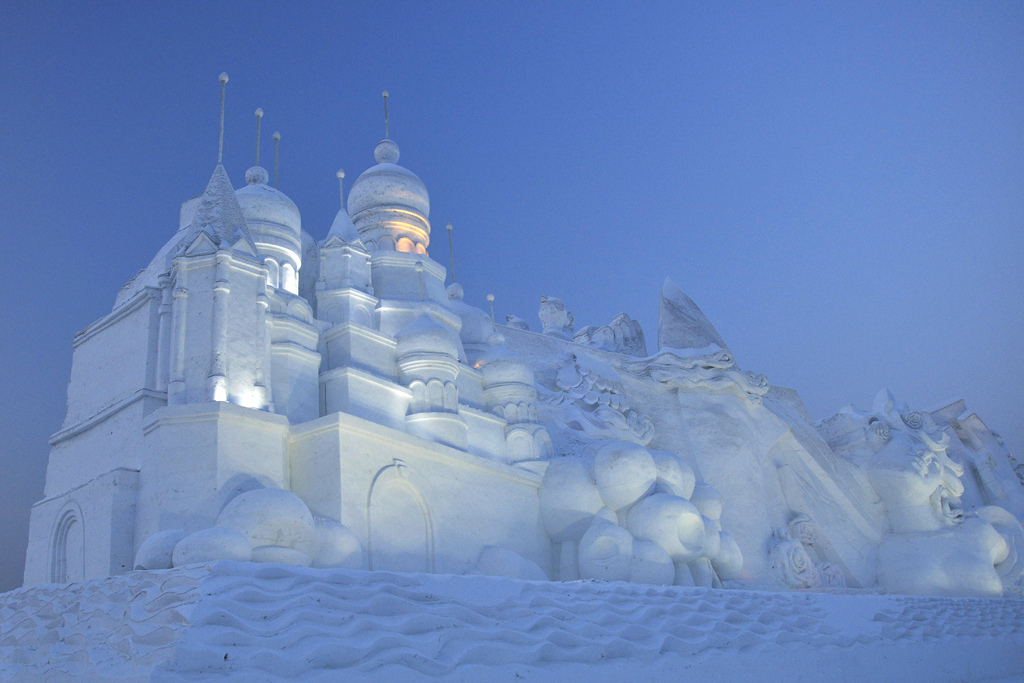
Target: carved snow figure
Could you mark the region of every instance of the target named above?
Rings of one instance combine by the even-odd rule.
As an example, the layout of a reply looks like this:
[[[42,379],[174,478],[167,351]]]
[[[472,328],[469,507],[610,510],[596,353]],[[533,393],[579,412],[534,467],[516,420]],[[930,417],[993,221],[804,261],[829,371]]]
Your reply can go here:
[[[632,356],[643,357],[647,355],[646,344],[642,329],[638,323],[625,313],[619,313],[608,325],[599,327],[589,326],[582,329],[573,336],[573,342],[615,353],[620,353]]]
[[[565,339],[571,339],[574,328],[574,317],[561,300],[553,297],[541,296],[539,314],[543,329],[543,333]]]
[[[963,466],[949,458],[946,452],[950,440],[928,415],[898,409],[891,394],[883,389],[875,399],[871,414],[862,416],[864,438],[860,440],[841,435],[852,430],[840,427],[842,422],[838,416],[827,423],[826,430],[837,444],[842,440],[848,452],[860,458],[872,486],[883,502],[890,531],[882,540],[878,549],[878,581],[888,592],[912,594],[999,596],[1005,588],[1000,574],[1017,576],[1016,569],[1002,564],[1010,557],[1010,539],[1016,530],[1003,525],[1001,533],[981,515],[965,514],[961,504]],[[848,425],[857,419],[853,411],[847,408],[842,419]]]

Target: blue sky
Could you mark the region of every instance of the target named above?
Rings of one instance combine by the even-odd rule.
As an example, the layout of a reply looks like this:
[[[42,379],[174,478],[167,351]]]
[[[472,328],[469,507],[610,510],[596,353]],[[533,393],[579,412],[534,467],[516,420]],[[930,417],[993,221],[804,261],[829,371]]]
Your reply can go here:
[[[41,497],[49,437],[63,421],[74,333],[109,311],[117,292],[176,230],[179,203],[201,192],[216,162],[220,71],[229,72],[225,165],[237,188],[254,158],[256,106],[264,108],[264,164],[276,129],[281,132],[281,187],[301,208],[304,229],[322,239],[337,209],[337,168],[351,180],[373,163],[372,149],[383,133],[381,90],[390,90],[391,136],[401,146],[401,163],[422,177],[431,194],[432,256],[448,266],[445,223],[454,223],[456,272],[469,301],[483,307],[493,292],[497,314],[515,313],[535,326],[540,294],[562,297],[581,325],[605,323],[623,310],[640,321],[654,349],[660,282],[668,275],[704,309],[745,369],[766,373],[772,383],[797,388],[815,419],[851,402],[866,408],[882,386],[921,409],[960,396],[1020,454],[1024,454],[1024,306],[1024,3],[359,3],[65,3],[7,0],[0,5],[0,171],[4,179],[0,233],[7,251],[0,345],[0,445],[5,474],[0,485],[0,590],[20,585],[29,506]]]

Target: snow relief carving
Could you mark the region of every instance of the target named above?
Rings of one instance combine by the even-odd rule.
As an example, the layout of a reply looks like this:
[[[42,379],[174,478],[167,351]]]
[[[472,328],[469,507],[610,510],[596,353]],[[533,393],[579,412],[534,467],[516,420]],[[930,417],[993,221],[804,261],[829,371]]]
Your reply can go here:
[[[647,377],[681,390],[697,390],[701,389],[720,390],[732,389],[739,392],[753,403],[759,404],[770,387],[764,374],[744,373],[736,365],[730,351],[710,346],[685,356],[675,350],[663,350],[651,357],[622,363],[623,368],[639,377]]]
[[[845,576],[839,566],[830,562],[815,562],[815,545],[819,542],[819,528],[807,515],[797,515],[784,527],[775,527],[769,543],[769,564],[779,581],[790,588],[803,589],[826,587],[846,587]]]
[[[555,384],[557,391],[548,393],[543,399],[551,408],[556,421],[562,426],[581,431],[594,438],[609,438],[635,442],[641,445],[649,443],[654,433],[654,423],[630,406],[616,371],[608,365],[584,356],[572,354],[556,375]]]

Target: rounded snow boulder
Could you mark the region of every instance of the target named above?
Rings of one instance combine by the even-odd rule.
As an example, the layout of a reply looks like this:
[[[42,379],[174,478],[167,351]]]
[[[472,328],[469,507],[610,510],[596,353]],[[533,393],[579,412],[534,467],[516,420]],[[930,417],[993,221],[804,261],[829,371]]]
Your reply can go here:
[[[688,500],[693,493],[696,482],[696,477],[692,468],[684,461],[673,453],[662,451],[651,451],[651,455],[655,461],[657,469],[657,481],[656,488],[659,492],[668,493]]]
[[[581,539],[579,547],[579,572],[581,578],[628,581],[632,572],[634,538],[625,528],[599,520],[594,523]]]
[[[230,501],[218,515],[217,526],[234,530],[247,538],[253,548],[272,546],[292,548],[312,557],[317,553],[317,543],[314,528],[314,519],[308,508],[299,497],[289,491],[278,489],[255,489],[241,494]]]
[[[324,568],[330,567],[335,568],[362,569],[364,565],[362,545],[354,532],[346,526],[333,520],[317,518],[315,522],[315,533],[317,541],[317,552],[313,559],[313,566]]]
[[[715,521],[707,517],[702,515],[702,520],[704,527],[704,542],[703,557],[710,558],[717,556],[720,551],[721,543],[721,536]]]
[[[634,583],[661,585],[672,585],[675,577],[675,567],[668,553],[659,544],[649,541],[634,540],[633,547],[633,557],[630,575],[630,581]]]
[[[737,579],[741,573],[743,565],[742,553],[736,541],[725,531],[719,533],[720,540],[718,553],[710,558],[713,568],[721,580]]]
[[[575,541],[580,539],[591,525],[595,514],[605,506],[588,470],[580,460],[566,458],[553,461],[544,474],[539,492],[539,499],[543,524],[550,539],[555,542]]]
[[[499,576],[523,580],[540,581],[547,581],[548,577],[540,566],[511,550],[494,546],[490,546],[483,549],[474,568],[476,573],[491,576]]]
[[[631,509],[628,517],[627,528],[638,539],[655,542],[665,549],[674,562],[688,562],[702,555],[705,543],[703,519],[698,509],[687,500],[670,494],[656,493],[646,498]]]
[[[692,494],[689,498],[690,502],[694,504],[701,514],[717,523],[720,520],[723,506],[721,494],[713,487],[701,481],[695,486]]]
[[[250,561],[252,557],[252,548],[247,538],[234,530],[223,527],[214,527],[198,531],[185,537],[175,545],[172,555],[172,563],[174,567],[217,560]]]
[[[140,546],[135,558],[133,568],[137,570],[145,570],[168,569],[172,567],[172,557],[175,546],[186,536],[186,532],[182,530],[168,530],[153,534]]]
[[[609,442],[599,448],[594,460],[594,478],[602,499],[609,508],[616,511],[631,505],[652,491],[657,480],[658,472],[654,458],[645,448],[637,444],[624,442]]]
[[[307,554],[289,547],[279,546],[261,546],[252,549],[252,562],[271,563],[308,567],[312,565],[313,559]]]

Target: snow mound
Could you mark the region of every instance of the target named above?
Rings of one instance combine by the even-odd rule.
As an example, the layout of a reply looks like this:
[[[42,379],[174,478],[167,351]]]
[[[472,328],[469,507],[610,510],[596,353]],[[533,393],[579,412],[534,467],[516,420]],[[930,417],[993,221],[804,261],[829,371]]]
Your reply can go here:
[[[401,574],[218,562],[160,571],[139,571],[108,579],[21,589],[0,596],[0,677],[12,680],[70,677],[172,681],[209,680],[426,680],[623,680],[642,671],[648,680],[676,680],[683,676],[730,681],[774,671],[792,681],[817,680],[824,665],[840,680],[888,679],[947,680],[970,674],[972,680],[1024,674],[1024,599],[899,597],[867,594],[788,593],[640,585],[618,582],[527,582],[497,577]]]

